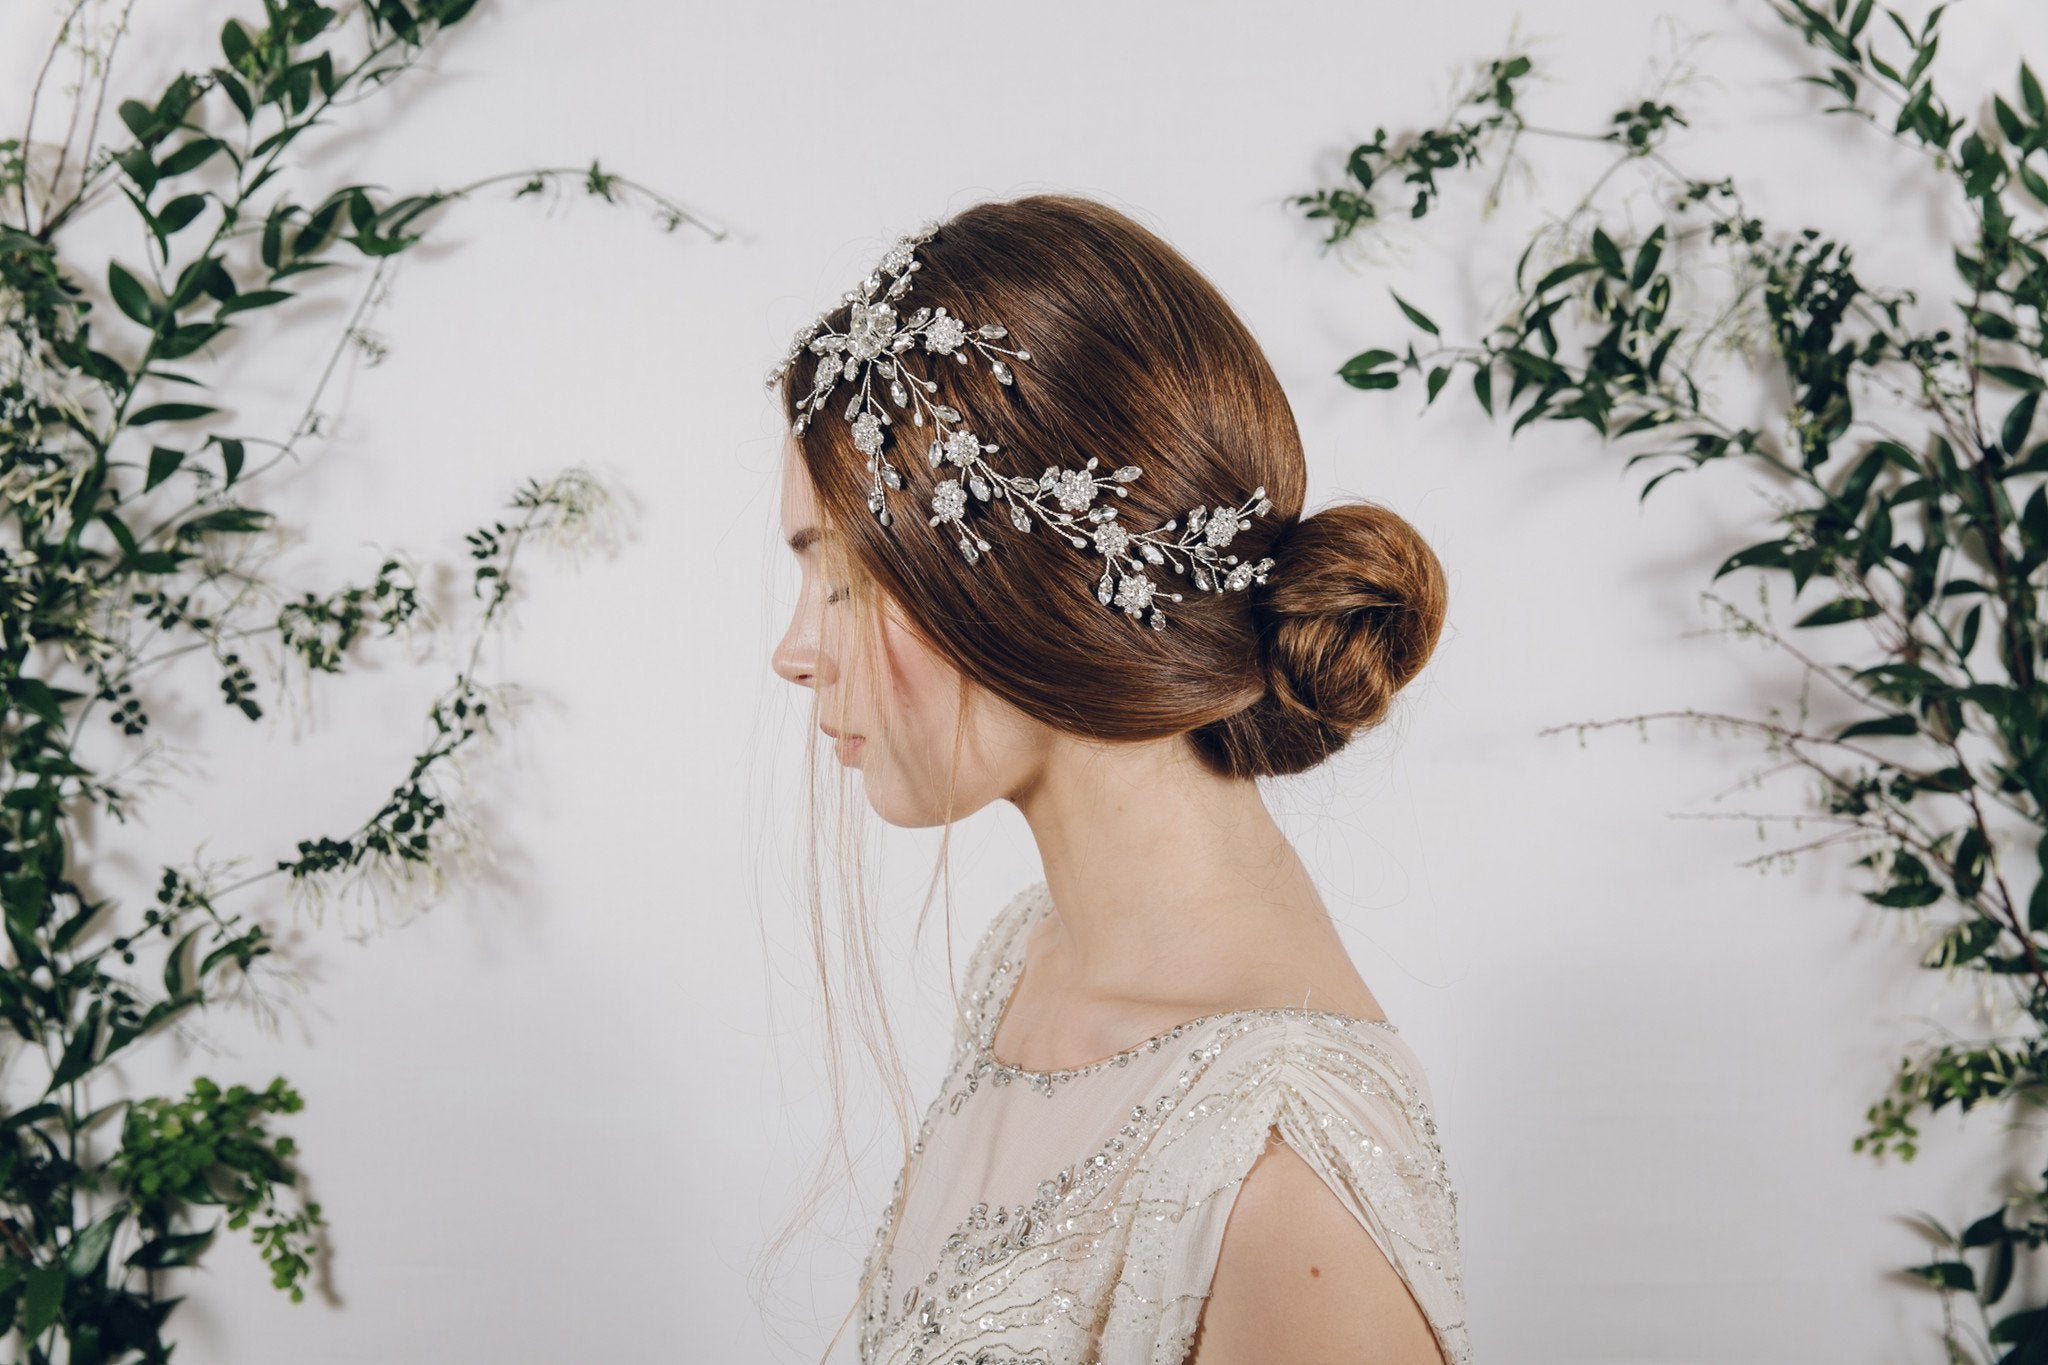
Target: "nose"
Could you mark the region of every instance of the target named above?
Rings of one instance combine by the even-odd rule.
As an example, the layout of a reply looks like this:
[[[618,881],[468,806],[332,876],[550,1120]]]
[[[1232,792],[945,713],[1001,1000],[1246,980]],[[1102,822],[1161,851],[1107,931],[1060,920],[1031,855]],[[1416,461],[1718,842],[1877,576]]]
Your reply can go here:
[[[836,666],[820,643],[813,614],[800,609],[793,615],[790,623],[771,656],[771,668],[784,680],[804,686],[813,687],[836,680]]]

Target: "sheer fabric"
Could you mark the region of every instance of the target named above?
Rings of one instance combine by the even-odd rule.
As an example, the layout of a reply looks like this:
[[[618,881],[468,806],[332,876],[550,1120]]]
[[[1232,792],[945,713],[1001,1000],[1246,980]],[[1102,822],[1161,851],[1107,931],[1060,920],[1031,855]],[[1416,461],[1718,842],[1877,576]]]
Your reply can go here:
[[[1045,883],[1024,889],[999,912],[970,958],[950,1071],[927,1112],[868,1254],[868,1269],[884,1263],[861,1308],[861,1365],[1182,1365],[1192,1339],[1237,1188],[1276,1128],[1361,1223],[1413,1292],[1451,1365],[1469,1365],[1455,1194],[1438,1144],[1426,1076],[1395,1024],[1306,1009],[1250,1008],[1193,1019],[1132,1048],[1078,1068],[1036,1072],[997,1061],[990,1045],[1021,964],[1026,929],[1051,908]]]

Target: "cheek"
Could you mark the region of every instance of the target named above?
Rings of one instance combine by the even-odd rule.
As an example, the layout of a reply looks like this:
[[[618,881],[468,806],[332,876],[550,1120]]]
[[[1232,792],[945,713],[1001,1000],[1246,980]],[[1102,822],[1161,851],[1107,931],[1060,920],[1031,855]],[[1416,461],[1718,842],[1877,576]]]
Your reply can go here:
[[[882,700],[893,747],[900,753],[926,750],[950,752],[958,710],[959,675],[950,665],[926,648],[911,632],[892,621],[884,622],[881,663],[886,674],[886,694]]]

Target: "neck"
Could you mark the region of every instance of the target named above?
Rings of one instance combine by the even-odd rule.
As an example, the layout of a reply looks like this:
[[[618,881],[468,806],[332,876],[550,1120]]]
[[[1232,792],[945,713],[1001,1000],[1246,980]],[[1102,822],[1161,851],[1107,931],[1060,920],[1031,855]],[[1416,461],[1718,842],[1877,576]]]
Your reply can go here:
[[[1183,736],[1156,741],[1107,745],[1062,738],[1012,800],[1024,816],[1037,844],[1057,922],[1051,945],[1063,993],[1092,996],[1158,994],[1161,980],[1174,981],[1191,994],[1226,985],[1285,941],[1333,932],[1306,867],[1268,811],[1255,781],[1221,777],[1204,769]]]

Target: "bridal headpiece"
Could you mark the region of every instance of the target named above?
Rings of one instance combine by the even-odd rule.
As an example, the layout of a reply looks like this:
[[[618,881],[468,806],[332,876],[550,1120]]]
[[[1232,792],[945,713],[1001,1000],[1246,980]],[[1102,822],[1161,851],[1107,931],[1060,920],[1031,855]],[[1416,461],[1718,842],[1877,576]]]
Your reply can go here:
[[[921,428],[931,419],[932,434],[924,453],[930,467],[951,466],[931,491],[929,525],[946,526],[969,565],[993,547],[967,519],[970,511],[995,515],[994,503],[1004,503],[1009,524],[1019,532],[1030,532],[1034,518],[1084,552],[1091,549],[1105,560],[1095,593],[1100,602],[1161,630],[1165,624],[1159,600],[1180,601],[1183,594],[1160,587],[1148,571],[1169,567],[1202,591],[1228,592],[1267,581],[1273,558],[1245,561],[1223,551],[1252,515],[1265,514],[1272,506],[1262,485],[1240,505],[1200,506],[1151,530],[1135,532],[1118,519],[1118,507],[1101,494],[1123,497],[1142,471],[1132,463],[1105,470],[1093,456],[1079,469],[1048,465],[1038,477],[1005,475],[986,461],[1000,446],[980,440],[957,409],[928,398],[939,386],[910,365],[920,342],[924,353],[967,365],[969,347],[988,360],[993,374],[1005,386],[1015,381],[1008,357],[1029,363],[1031,352],[995,345],[1009,334],[1001,324],[970,324],[939,305],[900,317],[895,306],[920,266],[914,251],[940,230],[934,222],[896,241],[856,291],[841,296],[853,306],[846,334],[825,330],[829,309],[795,335],[787,355],[766,377],[772,388],[807,349],[819,357],[810,394],[801,400],[791,430],[800,434],[842,381],[857,381],[858,389],[843,412],[871,479],[866,504],[882,526],[894,526],[886,492],[905,488],[902,472],[889,462],[886,446],[895,419],[875,395],[876,379],[886,382],[889,401]]]

